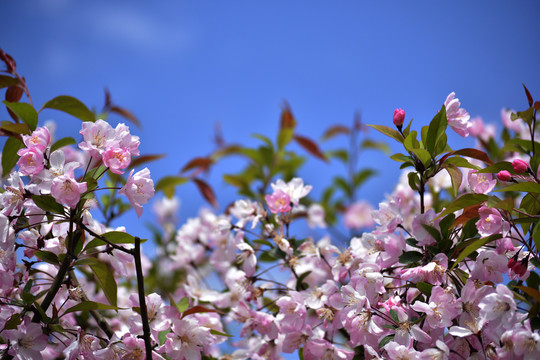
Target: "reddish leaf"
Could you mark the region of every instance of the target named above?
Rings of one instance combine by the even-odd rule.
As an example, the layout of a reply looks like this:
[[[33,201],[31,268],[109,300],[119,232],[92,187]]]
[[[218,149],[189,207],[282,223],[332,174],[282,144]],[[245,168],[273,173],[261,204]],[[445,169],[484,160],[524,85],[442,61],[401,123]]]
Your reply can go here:
[[[328,161],[327,160],[325,156],[322,152],[317,144],[312,140],[306,137],[301,136],[299,135],[295,135],[294,138],[297,143],[314,156],[324,161]]]
[[[213,312],[222,314],[220,311],[213,309],[206,308],[202,306],[198,305],[195,306],[183,312],[182,317],[183,318],[186,316],[197,313],[204,313]]]
[[[214,162],[211,158],[205,157],[197,157],[195,158],[194,158],[185,165],[181,170],[182,173],[192,169],[198,168],[202,168],[202,170],[204,170],[208,169],[210,165]]]
[[[530,107],[533,106],[533,99],[529,91],[526,86],[522,83],[524,89],[527,97],[528,99],[528,103]]]
[[[534,104],[534,108],[538,110],[540,110],[540,101],[536,101]]]
[[[139,128],[141,128],[141,125],[139,121],[135,115],[127,109],[116,106],[112,106],[111,108],[110,106],[110,111],[119,115],[125,118],[130,121],[134,124]]]
[[[110,108],[112,106],[111,97],[109,90],[106,87],[105,90],[105,108]]]
[[[0,60],[1,60],[6,64],[8,73],[15,74],[16,70],[16,63],[12,57],[8,54],[4,52],[4,51],[0,49]]]
[[[193,179],[193,180],[197,186],[199,191],[202,195],[210,204],[216,208],[218,207],[218,205],[214,192],[210,186],[204,181],[200,179],[196,178]]]
[[[334,137],[340,134],[349,134],[351,130],[347,127],[343,125],[334,125],[330,127],[323,133],[323,134],[321,138],[322,140],[326,140]]]
[[[280,125],[280,129],[293,129],[295,128],[297,123],[288,103],[286,101],[282,109]]]
[[[163,154],[154,154],[150,155],[144,155],[137,158],[132,161],[128,167],[129,169],[134,168],[141,165],[142,164],[153,161],[158,160],[165,157],[167,155]]]
[[[456,227],[462,225],[466,223],[470,220],[475,218],[479,216],[478,211],[482,204],[476,204],[478,205],[473,205],[465,208],[463,211],[462,215],[459,216],[454,222],[453,227]]]
[[[466,156],[480,160],[484,162],[489,165],[493,165],[493,162],[486,153],[480,150],[475,149],[471,148],[466,148],[464,149],[458,150],[453,152],[453,154],[458,155]]]

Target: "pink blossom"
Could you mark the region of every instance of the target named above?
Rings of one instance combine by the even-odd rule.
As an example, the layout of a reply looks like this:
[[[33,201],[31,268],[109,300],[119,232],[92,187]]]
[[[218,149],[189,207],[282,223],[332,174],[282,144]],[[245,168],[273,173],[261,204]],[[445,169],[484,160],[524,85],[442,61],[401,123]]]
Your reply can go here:
[[[365,201],[360,201],[354,203],[347,208],[344,215],[344,222],[346,227],[350,229],[359,229],[373,226],[374,222],[371,214],[373,210],[372,205]]]
[[[492,191],[497,184],[497,180],[493,178],[493,174],[487,173],[478,173],[477,170],[471,169],[468,173],[468,182],[469,186],[473,192],[477,193],[486,194]]]
[[[311,185],[304,185],[302,178],[294,178],[286,184],[282,179],[277,179],[276,183],[272,183],[271,186],[275,194],[279,190],[283,191],[289,196],[290,202],[296,206],[299,204],[299,200],[307,195],[311,191],[312,187]]]
[[[102,154],[103,163],[115,174],[121,174],[125,173],[121,170],[129,166],[131,159],[131,154],[127,149],[118,147],[109,147]]]
[[[21,157],[20,158],[17,163],[20,169],[20,172],[24,175],[35,175],[39,173],[44,167],[44,157],[42,152],[36,147],[30,148],[25,148],[18,150],[17,154]]]
[[[496,176],[499,180],[504,182],[508,182],[512,180],[512,176],[509,171],[505,170],[501,170],[503,171],[499,171]]]
[[[400,127],[403,125],[405,117],[405,111],[400,108],[396,108],[398,109],[395,109],[393,117],[393,122],[395,126],[399,128]]]
[[[506,256],[498,254],[492,250],[487,250],[482,252],[477,256],[474,269],[471,272],[470,276],[472,280],[488,281],[492,281],[498,283],[503,281],[503,275],[501,275],[507,271],[507,260]]]
[[[306,308],[304,304],[304,299],[301,293],[294,291],[290,291],[288,296],[282,296],[275,304],[280,307],[280,312],[278,316],[281,331],[287,333],[300,331],[303,327],[306,316]]]
[[[103,120],[100,119],[95,122],[83,122],[80,134],[84,136],[84,141],[79,144],[79,148],[89,152],[94,158],[99,159],[106,148],[109,142],[114,140],[115,136],[115,130],[111,126],[111,125]]]
[[[446,291],[441,286],[436,286],[432,288],[432,292],[430,298],[429,303],[425,303],[418,301],[411,305],[411,307],[414,311],[425,313],[427,322],[433,330],[434,329],[448,327],[452,325],[452,320],[460,314],[461,310],[461,305],[459,301],[457,301],[453,294]]]
[[[44,350],[47,345],[47,336],[43,334],[41,325],[31,321],[30,317],[25,317],[23,322],[19,325],[16,330],[4,330],[2,333],[11,344],[11,348],[8,353],[18,360],[27,360],[29,359],[38,360],[42,359],[41,351]]]
[[[459,99],[455,98],[455,92],[451,92],[448,96],[444,104],[446,108],[446,113],[448,125],[456,132],[463,137],[467,137],[469,134],[469,122],[470,116],[466,110],[462,108],[460,108],[461,104]]]
[[[139,156],[139,152],[138,147],[140,143],[138,136],[131,135],[130,132],[129,127],[123,123],[119,123],[115,129],[115,138],[118,142],[119,147],[126,149],[131,155],[135,156]]]
[[[497,323],[505,323],[506,325],[511,324],[514,316],[517,305],[515,303],[513,294],[505,284],[498,284],[496,287],[496,292],[489,294],[482,299],[479,304],[480,314],[480,318],[485,321],[494,321]]]
[[[264,196],[271,212],[274,213],[285,213],[291,211],[291,202],[288,194],[281,190],[276,190],[273,194]]]
[[[153,181],[150,177],[150,172],[147,167],[133,175],[134,169],[130,173],[127,182],[121,189],[119,193],[127,196],[129,201],[135,210],[139,218],[142,214],[142,204],[146,204],[150,198],[154,196],[155,191]]]
[[[73,169],[67,173],[63,175],[57,177],[52,181],[51,188],[51,195],[55,198],[58,203],[67,205],[71,208],[75,208],[79,202],[81,194],[87,190],[87,186],[86,182],[80,183],[76,181],[73,177]]]
[[[479,210],[480,219],[476,222],[476,226],[480,235],[484,236],[488,236],[494,234],[500,234],[503,230],[503,221],[502,217],[497,209],[493,208],[489,208],[483,205]]]
[[[208,328],[200,327],[197,321],[189,318],[183,319],[176,318],[172,320],[171,332],[166,335],[166,341],[157,351],[161,353],[165,353],[169,358],[176,359],[180,359],[201,360],[201,354],[206,346],[208,346],[214,341],[212,335],[210,335]]]
[[[416,215],[412,223],[412,232],[419,245],[430,245],[435,244],[436,240],[424,227],[423,225],[432,226],[430,227],[438,228],[439,220],[434,220],[436,215],[433,209],[430,209],[423,214]]]
[[[519,174],[527,172],[529,168],[529,165],[524,161],[520,159],[514,159],[512,162],[512,166],[515,172]]]
[[[35,148],[43,153],[49,145],[50,141],[50,135],[49,130],[45,127],[39,127],[33,131],[31,135],[22,135],[23,141],[27,148]]]

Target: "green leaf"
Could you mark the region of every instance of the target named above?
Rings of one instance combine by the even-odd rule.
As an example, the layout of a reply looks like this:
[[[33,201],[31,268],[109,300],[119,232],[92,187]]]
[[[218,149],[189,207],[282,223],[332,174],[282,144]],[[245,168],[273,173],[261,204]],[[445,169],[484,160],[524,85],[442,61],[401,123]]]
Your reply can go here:
[[[185,298],[180,299],[176,305],[178,311],[181,313],[185,312],[188,309],[189,305],[189,298],[187,297],[183,297]]]
[[[2,101],[11,111],[17,115],[17,117],[27,124],[32,131],[36,129],[38,121],[38,115],[35,109],[31,105],[27,103],[14,102]]]
[[[431,162],[431,156],[429,152],[428,151],[424,149],[418,148],[419,149],[414,149],[410,150],[411,152],[415,154],[417,158],[421,161],[425,168],[429,167],[429,165]]]
[[[401,322],[399,320],[399,319],[397,311],[394,309],[390,309],[389,314],[392,319],[393,320],[397,323]]]
[[[35,251],[34,254],[39,260],[55,265],[57,265],[60,263],[58,258],[56,254],[49,251]]]
[[[19,159],[20,158],[17,151],[25,146],[20,140],[15,137],[8,137],[5,143],[2,154],[2,177],[7,176],[11,171]]]
[[[77,143],[76,140],[71,137],[65,137],[56,141],[51,147],[50,151],[51,153],[54,152],[54,151],[66,146],[75,144]]]
[[[26,135],[30,135],[32,131],[28,125],[24,123],[15,123],[8,121],[2,121],[0,125],[2,129],[3,129],[16,134]]]
[[[511,163],[506,161],[502,161],[489,166],[483,169],[479,170],[478,169],[478,173],[498,173],[499,171],[506,170],[512,172],[513,172],[513,168]]]
[[[422,293],[428,296],[431,296],[431,293],[433,286],[434,285],[424,282],[421,281],[417,283],[416,286]]]
[[[3,88],[11,86],[15,86],[19,84],[19,80],[10,76],[2,75],[0,75],[0,89]]]
[[[405,147],[408,151],[412,151],[412,150],[420,148],[420,145],[417,139],[417,132],[415,131],[411,131],[410,133],[405,139],[403,143]]]
[[[101,287],[106,297],[110,304],[116,307],[117,305],[117,285],[112,271],[103,263],[96,259],[94,263],[89,265],[94,275],[96,280]]]
[[[412,160],[410,156],[405,155],[401,153],[397,153],[390,156],[391,159],[399,162],[403,162],[410,161]]]
[[[403,264],[411,264],[416,263],[422,260],[424,256],[422,253],[415,251],[409,251],[401,254],[399,258],[399,262]]]
[[[364,182],[377,173],[375,170],[371,169],[363,169],[356,173],[354,177],[354,183],[355,187],[357,187],[361,186]]]
[[[380,150],[388,154],[390,152],[390,148],[386,142],[378,141],[374,141],[369,139],[365,139],[360,145],[361,149],[373,149]]]
[[[214,329],[210,329],[210,333],[214,335],[224,336],[229,337],[233,337],[233,335],[228,334],[221,332],[218,331]]]
[[[478,239],[474,241],[463,250],[456,259],[454,263],[454,264],[450,270],[453,270],[461,261],[481,247],[497,239],[503,237],[499,234],[495,234],[490,236]]]
[[[488,195],[482,194],[464,194],[456,199],[450,204],[448,206],[437,218],[437,219],[445,216],[449,214],[462,209],[468,206],[479,204],[484,202],[488,200]]]
[[[462,173],[457,166],[450,164],[446,164],[442,167],[444,167],[450,176],[451,177],[452,189],[452,195],[453,197],[457,196],[457,194],[462,182]]]
[[[65,311],[63,315],[65,315],[72,312],[84,311],[95,310],[116,310],[120,309],[116,306],[105,304],[100,303],[92,301],[84,301],[80,303],[71,307]]]
[[[426,140],[427,144],[426,143],[427,151],[434,156],[439,155],[435,153],[435,149],[437,144],[441,137],[445,133],[447,126],[447,122],[446,109],[445,105],[442,105],[441,109],[434,117],[430,123]]]
[[[478,166],[472,164],[464,158],[458,156],[454,156],[452,157],[448,157],[444,162],[444,164],[450,164],[454,165],[458,167],[470,168],[471,169],[479,170],[482,169]]]
[[[303,347],[300,347],[298,350],[298,352],[299,360],[304,360],[304,356]]]
[[[47,212],[59,214],[64,214],[65,210],[63,206],[56,201],[53,196],[49,195],[32,195],[31,197],[33,201],[38,207]]]
[[[393,333],[392,335],[388,335],[383,338],[380,342],[378,346],[379,346],[379,349],[382,349],[385,345],[394,340],[395,335]]]
[[[519,183],[510,185],[498,190],[495,191],[497,192],[510,191],[516,191],[534,193],[540,193],[540,184],[539,184],[535,182],[522,182],[524,183]]]
[[[278,135],[277,141],[278,149],[281,150],[288,144],[290,143],[293,137],[294,133],[294,129],[292,128],[285,128],[281,129]]]
[[[158,334],[159,345],[163,345],[167,339],[167,334],[171,332],[171,330],[169,329],[161,331]]]
[[[135,237],[127,233],[118,231],[111,231],[100,235],[105,238],[110,242],[116,244],[135,244]],[[101,239],[95,238],[86,245],[85,250],[99,246],[106,245],[107,243]],[[147,241],[146,239],[141,239],[141,244]]]
[[[162,191],[166,197],[171,198],[174,196],[176,186],[181,185],[188,182],[189,178],[185,177],[175,176],[168,176],[161,178],[158,182],[155,187],[155,191]]]
[[[396,140],[401,143],[403,143],[404,139],[402,135],[396,130],[386,126],[382,125],[367,125],[390,137]]]
[[[40,111],[47,108],[62,111],[71,115],[83,121],[94,122],[96,121],[95,115],[79,100],[75,98],[70,96],[63,95],[54,98],[45,103]]]

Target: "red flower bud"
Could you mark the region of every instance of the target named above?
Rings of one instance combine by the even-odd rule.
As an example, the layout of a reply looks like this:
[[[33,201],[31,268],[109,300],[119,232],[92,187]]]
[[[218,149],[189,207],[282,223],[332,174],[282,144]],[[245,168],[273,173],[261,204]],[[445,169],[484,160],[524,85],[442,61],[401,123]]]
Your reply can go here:
[[[506,170],[502,170],[496,175],[499,180],[501,181],[508,182],[512,180],[512,177],[510,173]]]
[[[400,108],[399,109],[395,109],[393,117],[393,122],[395,126],[400,127],[403,125],[405,117],[405,111]]]
[[[518,261],[516,259],[512,258],[511,257],[508,261],[507,267],[510,269],[512,269],[517,263],[518,265]]]
[[[512,163],[513,168],[515,172],[519,174],[527,172],[529,165],[524,161],[520,159],[514,159]]]

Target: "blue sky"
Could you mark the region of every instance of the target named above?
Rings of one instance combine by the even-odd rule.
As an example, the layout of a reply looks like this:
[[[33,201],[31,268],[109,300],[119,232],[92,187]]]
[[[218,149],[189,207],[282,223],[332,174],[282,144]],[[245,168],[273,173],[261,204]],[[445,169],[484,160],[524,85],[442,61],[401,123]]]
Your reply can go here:
[[[500,111],[502,107],[522,109],[527,103],[520,83],[525,83],[536,98],[540,98],[540,27],[537,16],[540,12],[540,3],[533,1],[463,1],[447,2],[425,1],[165,1],[149,3],[141,1],[94,1],[42,0],[32,2],[5,1],[1,3],[0,46],[17,60],[20,73],[25,75],[37,106],[60,94],[72,95],[99,109],[103,103],[103,88],[108,87],[116,103],[133,111],[143,124],[142,130],[132,130],[141,137],[141,153],[165,153],[168,157],[149,166],[154,178],[175,174],[190,158],[211,152],[214,123],[220,122],[226,141],[255,144],[252,133],[276,134],[282,101],[289,102],[298,121],[299,134],[317,138],[333,123],[350,124],[356,111],[361,112],[364,123],[390,124],[394,108],[404,108],[408,118],[414,117],[416,126],[427,124],[452,90],[472,116],[479,115],[501,128]],[[390,191],[399,173],[397,164],[376,153],[366,153],[360,162],[380,170],[379,177],[367,183],[360,195],[376,204]],[[338,168],[311,159],[302,176],[318,190],[329,180],[324,174],[336,172]],[[195,215],[204,202],[190,184],[179,189],[182,220]],[[81,121],[49,110],[40,115],[40,120],[55,119],[59,125],[58,137],[77,135]],[[228,169],[224,166],[212,173],[210,179],[218,193],[221,206],[234,199],[220,177]],[[133,212],[124,219],[130,232],[144,236],[146,231]],[[450,138],[463,146],[474,146],[473,139],[460,140],[457,135]],[[152,221],[151,211],[148,205],[142,220]]]

